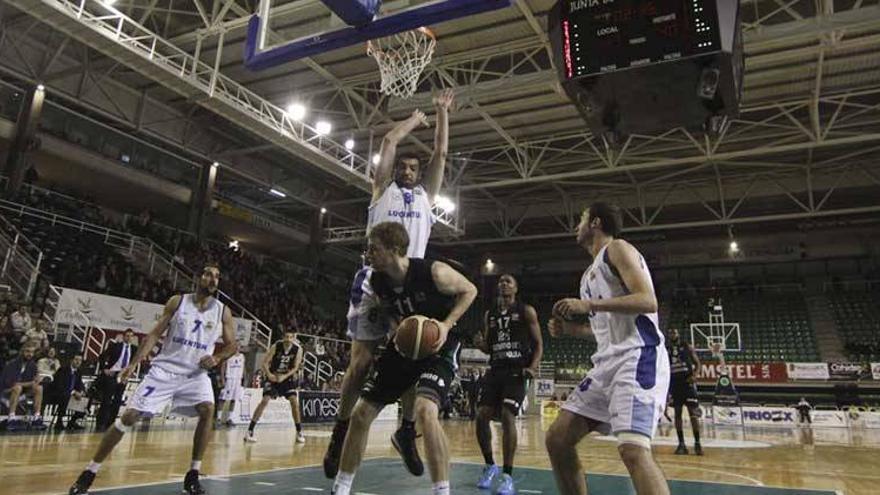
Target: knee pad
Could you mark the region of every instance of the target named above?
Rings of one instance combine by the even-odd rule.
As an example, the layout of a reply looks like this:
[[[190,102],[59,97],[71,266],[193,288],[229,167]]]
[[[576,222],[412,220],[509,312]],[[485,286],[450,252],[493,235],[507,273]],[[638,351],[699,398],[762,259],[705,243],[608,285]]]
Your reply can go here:
[[[616,435],[618,445],[628,444],[637,446],[651,451],[651,439],[647,436],[639,433],[629,432],[621,432]]]
[[[114,424],[114,427],[118,430],[123,433],[128,433],[132,430],[132,426],[128,426],[124,425],[121,419],[122,418],[117,418]]]

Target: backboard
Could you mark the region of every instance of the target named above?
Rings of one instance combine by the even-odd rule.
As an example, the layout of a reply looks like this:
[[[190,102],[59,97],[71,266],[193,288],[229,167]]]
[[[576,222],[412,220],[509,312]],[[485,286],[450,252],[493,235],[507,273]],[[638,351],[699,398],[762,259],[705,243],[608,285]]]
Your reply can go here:
[[[299,0],[284,5],[286,10],[311,7],[323,3],[324,7],[334,14],[335,25],[331,25],[317,32],[309,32],[288,40],[273,38],[270,34],[271,22],[273,15],[273,0],[261,0],[257,12],[250,20],[245,47],[244,64],[248,69],[256,71],[268,69],[289,62],[403,32],[447,22],[455,19],[510,7],[512,0],[444,0],[422,1],[414,0],[383,3],[377,0],[316,0]]]

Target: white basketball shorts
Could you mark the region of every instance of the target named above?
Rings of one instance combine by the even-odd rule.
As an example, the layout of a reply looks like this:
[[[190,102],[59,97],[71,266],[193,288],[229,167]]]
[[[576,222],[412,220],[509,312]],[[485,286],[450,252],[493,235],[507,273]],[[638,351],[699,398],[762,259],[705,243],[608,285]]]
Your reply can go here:
[[[603,424],[598,430],[606,434],[635,433],[653,438],[658,421],[666,404],[669,382],[669,367],[668,356],[663,346],[647,346],[629,350],[621,354],[607,358],[596,365],[572,393],[562,408],[572,413],[598,421]]]
[[[220,393],[219,398],[224,401],[240,401],[243,393],[243,387],[241,384],[241,379],[239,378],[233,381],[226,380],[226,384]]]
[[[203,403],[214,403],[214,395],[210,379],[205,371],[192,376],[170,373],[153,366],[128,402],[127,406],[147,416],[153,416],[162,413],[168,404],[172,403],[172,412],[186,416],[197,416],[195,405]]]

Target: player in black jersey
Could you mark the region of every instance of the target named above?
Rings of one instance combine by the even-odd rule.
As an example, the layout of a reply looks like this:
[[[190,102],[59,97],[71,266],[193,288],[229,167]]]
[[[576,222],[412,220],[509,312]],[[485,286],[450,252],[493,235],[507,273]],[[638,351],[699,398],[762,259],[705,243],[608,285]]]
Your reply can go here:
[[[670,392],[675,413],[674,421],[678,439],[678,446],[675,452],[676,455],[688,455],[688,450],[685,444],[682,422],[682,413],[683,405],[687,407],[695,440],[695,455],[703,455],[700,439],[700,426],[698,408],[699,406],[695,381],[695,371],[700,367],[700,362],[692,346],[681,340],[679,332],[675,327],[669,330],[669,338],[667,342],[667,350],[669,355],[670,371]]]
[[[490,356],[490,368],[484,379],[480,397],[476,425],[477,439],[486,464],[476,487],[483,489],[491,489],[494,481],[501,473],[500,481],[496,493],[500,495],[513,495],[515,491],[512,475],[513,462],[517,444],[516,418],[522,406],[528,386],[528,381],[536,376],[543,351],[543,345],[540,327],[535,309],[517,299],[518,285],[513,275],[505,274],[498,279],[498,304],[484,314],[483,348]],[[503,474],[493,460],[491,424],[492,417],[500,417],[503,430]]]
[[[415,314],[434,319],[440,329],[440,336],[433,355],[417,361],[405,357],[398,353],[394,342],[390,342],[375,363],[373,373],[353,411],[343,448],[339,468],[331,493],[338,495],[351,494],[354,475],[363,457],[370,426],[384,406],[394,403],[411,387],[416,386],[416,422],[424,437],[426,457],[435,495],[449,495],[449,457],[448,442],[439,421],[439,406],[445,399],[458,367],[457,359],[463,332],[454,326],[476,298],[477,290],[473,284],[447,264],[406,257],[409,237],[404,227],[398,223],[382,222],[373,227],[368,235],[367,259],[372,269],[349,315],[349,326],[374,325],[395,327],[402,320]]]
[[[255,411],[244,440],[246,442],[255,443],[254,430],[270,400],[275,398],[282,397],[289,401],[296,429],[296,443],[305,443],[305,438],[302,431],[301,416],[298,393],[298,383],[295,377],[301,369],[304,354],[302,346],[298,343],[295,332],[289,329],[284,332],[283,340],[277,342],[271,346],[262,364],[261,368],[266,379],[263,390],[263,398]]]

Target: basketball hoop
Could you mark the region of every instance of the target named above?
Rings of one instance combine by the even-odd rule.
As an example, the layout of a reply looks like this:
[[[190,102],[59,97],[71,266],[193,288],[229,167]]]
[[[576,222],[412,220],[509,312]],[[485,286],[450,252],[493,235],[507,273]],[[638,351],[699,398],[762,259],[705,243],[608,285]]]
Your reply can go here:
[[[367,42],[367,54],[376,60],[379,66],[381,78],[381,92],[387,95],[400,97],[405,99],[411,97],[416,91],[420,75],[431,60],[436,46],[436,38],[433,32],[427,28],[423,27],[413,30],[399,33]]]

